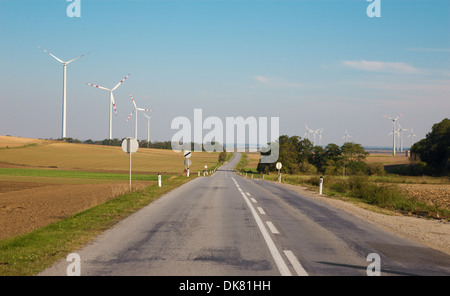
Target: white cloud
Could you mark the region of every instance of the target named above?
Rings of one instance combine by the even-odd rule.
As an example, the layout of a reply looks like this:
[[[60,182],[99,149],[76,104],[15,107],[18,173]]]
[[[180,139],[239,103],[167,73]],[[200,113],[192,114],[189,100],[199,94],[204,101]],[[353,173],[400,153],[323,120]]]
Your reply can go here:
[[[402,74],[419,74],[423,72],[415,67],[404,63],[396,62],[390,62],[370,61],[362,60],[360,61],[346,61],[342,62],[344,66],[351,68],[367,71],[378,72],[384,72]]]

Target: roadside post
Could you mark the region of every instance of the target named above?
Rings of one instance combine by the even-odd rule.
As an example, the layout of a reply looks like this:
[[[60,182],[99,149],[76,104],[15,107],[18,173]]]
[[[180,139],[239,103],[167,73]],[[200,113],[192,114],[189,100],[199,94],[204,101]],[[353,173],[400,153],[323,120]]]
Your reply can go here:
[[[205,177],[207,173],[207,170],[208,166],[206,165],[203,167],[205,168],[204,175]]]
[[[323,179],[322,175],[320,178],[319,187],[319,195],[322,195]]]
[[[282,166],[281,162],[277,162],[276,165],[276,167],[278,171],[278,182],[281,182],[281,171],[280,171],[282,167]]]
[[[158,173],[158,186],[161,187],[161,173]]]
[[[122,141],[122,150],[128,154],[129,154],[129,187],[130,191],[132,190],[131,187],[131,155],[137,151],[139,146],[139,145],[136,139],[131,137],[128,137]]]
[[[191,155],[191,151],[185,151],[184,156],[185,157],[184,164],[186,168],[186,170],[187,174],[186,172],[187,177],[189,177],[189,173],[191,164],[192,164],[192,160],[190,160]]]

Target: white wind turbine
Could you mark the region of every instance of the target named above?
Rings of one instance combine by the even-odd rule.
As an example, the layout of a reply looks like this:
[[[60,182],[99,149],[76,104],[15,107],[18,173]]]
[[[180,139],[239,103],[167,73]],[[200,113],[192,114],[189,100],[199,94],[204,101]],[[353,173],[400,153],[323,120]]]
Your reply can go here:
[[[137,119],[138,111],[153,111],[149,109],[139,108],[137,107],[135,102],[130,92],[130,95],[132,102],[134,106],[134,110],[132,112],[128,117],[126,121],[128,121],[132,116],[134,112],[135,114],[135,138],[137,141]]]
[[[148,128],[147,138],[148,148],[150,148],[150,120],[151,116],[149,116],[145,114],[143,115],[147,117],[147,130]]]
[[[314,143],[315,141],[315,135],[318,134],[319,138],[319,146],[321,146],[322,134],[322,133],[324,129],[323,128],[319,128],[321,129],[316,129],[318,130],[314,131]],[[315,143],[314,144],[315,146]]]
[[[64,61],[53,55],[53,54],[46,50],[38,46],[39,48],[54,58],[58,61],[63,65],[63,92],[62,113],[62,138],[66,138],[66,69],[68,64],[88,54],[89,52],[82,55],[74,59],[68,61]]]
[[[129,74],[121,80],[114,88],[110,89],[100,86],[88,83],[86,84],[106,91],[107,91],[110,93],[109,98],[110,103],[109,104],[109,138],[111,141],[112,137],[112,107],[114,107],[115,114],[117,115],[117,111],[116,106],[114,99],[113,92],[131,75]]]
[[[392,132],[393,138],[393,150],[392,155],[395,156],[396,154],[396,144],[395,137],[396,139],[395,122],[405,113],[403,113],[401,114],[395,118],[392,118],[388,116],[384,115],[383,116],[391,120],[392,120],[393,124],[393,128]]]
[[[410,135],[409,133],[408,137],[411,137],[411,145],[410,149],[413,145],[413,140],[416,136],[417,137],[414,133],[412,127],[410,130]]]
[[[307,137],[309,141],[309,135],[310,133],[314,134],[314,130],[313,130],[309,128],[308,127],[306,123],[305,126],[307,131],[304,135],[304,137]]]
[[[348,138],[353,137],[349,135],[347,129],[345,129],[345,135],[341,138],[345,140],[345,142],[348,142]]]
[[[403,132],[409,130],[407,129],[402,128],[400,124],[398,122],[397,126],[398,124],[398,135],[400,138],[400,152],[403,152]]]

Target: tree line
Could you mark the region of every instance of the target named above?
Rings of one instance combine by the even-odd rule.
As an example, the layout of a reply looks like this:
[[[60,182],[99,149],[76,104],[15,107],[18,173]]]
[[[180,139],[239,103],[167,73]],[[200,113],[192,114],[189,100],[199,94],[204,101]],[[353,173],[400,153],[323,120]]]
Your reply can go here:
[[[364,147],[360,144],[350,142],[346,142],[341,146],[331,143],[325,147],[319,146],[314,146],[309,139],[293,136],[281,135],[278,140],[279,154],[278,161],[282,163],[281,173],[296,174],[300,173],[307,174],[315,174],[319,173],[329,175],[342,175],[369,174],[382,173],[384,168],[374,165],[368,165],[365,161],[366,157],[369,153],[365,151]],[[262,163],[260,162],[257,167],[258,172],[267,174],[276,170],[276,163]]]

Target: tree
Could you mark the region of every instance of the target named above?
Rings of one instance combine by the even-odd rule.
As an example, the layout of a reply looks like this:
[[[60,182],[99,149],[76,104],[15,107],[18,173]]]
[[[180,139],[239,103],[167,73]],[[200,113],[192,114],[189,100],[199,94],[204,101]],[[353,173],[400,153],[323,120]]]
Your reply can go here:
[[[364,161],[366,157],[369,153],[365,151],[361,144],[357,144],[352,142],[345,142],[341,147],[342,161],[341,161],[344,168],[344,173],[357,174],[365,173],[366,169],[366,162]]]
[[[450,120],[446,118],[439,123],[433,125],[431,132],[427,133],[426,138],[415,143],[411,148],[411,154],[419,156],[420,160],[426,163],[427,167],[431,168],[434,174],[441,175],[450,175]]]

